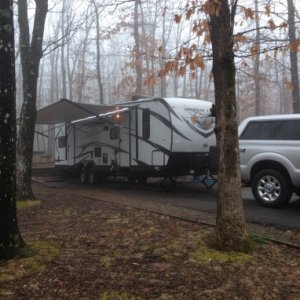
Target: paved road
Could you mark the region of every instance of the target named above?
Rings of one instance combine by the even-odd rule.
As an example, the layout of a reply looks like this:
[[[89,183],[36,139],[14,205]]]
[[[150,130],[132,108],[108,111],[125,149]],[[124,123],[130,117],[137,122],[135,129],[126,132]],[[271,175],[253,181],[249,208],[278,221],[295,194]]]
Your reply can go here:
[[[168,192],[163,191],[161,187],[156,184],[148,184],[141,186],[132,187],[126,183],[108,183],[104,184],[106,188],[121,189],[128,190],[129,188],[131,193],[135,193],[144,192],[147,196],[145,201],[154,201],[176,206],[205,211],[210,212],[216,212],[216,191],[212,189],[206,189],[199,185],[201,184],[183,183],[177,184],[175,188]],[[300,230],[300,198],[295,196],[293,197],[291,201],[286,207],[278,209],[266,208],[259,205],[255,201],[249,188],[244,188],[242,194],[246,220],[250,222],[268,225],[273,225],[278,228],[283,229],[291,228]]]
[[[201,184],[189,183],[179,183],[168,192],[165,192],[158,183],[147,183],[143,185],[131,185],[123,181],[109,181],[102,183],[102,188],[125,191],[123,192],[130,197],[131,192],[135,194],[142,193],[141,201],[151,201],[197,210],[212,212],[216,212],[216,200],[217,198],[215,189],[206,189]],[[299,230],[300,232],[300,197],[293,196],[292,200],[286,207],[278,209],[266,208],[259,205],[255,201],[249,188],[244,188],[242,192],[245,214],[245,216],[248,222],[257,223],[267,225],[272,225],[280,229],[285,229],[289,228]],[[69,183],[73,184],[72,179]],[[76,182],[77,188],[78,186],[78,182]]]
[[[244,188],[242,194],[246,220],[250,222],[268,225],[274,225],[278,228],[292,228],[300,230],[300,198],[295,196],[287,206],[279,209],[266,208],[257,204],[253,197],[251,190],[247,188]],[[182,186],[183,191],[186,191],[186,196],[180,197],[177,196],[172,198],[168,197],[168,201],[174,205],[211,212],[216,212],[216,191],[212,190],[204,190],[190,185]],[[179,185],[172,193],[176,193],[176,195],[182,195],[179,191],[180,187]],[[187,191],[190,190],[189,194]]]

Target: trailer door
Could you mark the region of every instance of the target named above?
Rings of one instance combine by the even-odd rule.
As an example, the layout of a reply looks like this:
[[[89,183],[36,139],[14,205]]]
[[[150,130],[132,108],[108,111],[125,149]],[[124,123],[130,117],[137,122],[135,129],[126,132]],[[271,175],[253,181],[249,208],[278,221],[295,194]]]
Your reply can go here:
[[[131,146],[130,141],[130,112],[125,112],[127,113],[120,114],[119,119],[120,129],[119,150],[119,161],[120,167],[129,167],[130,165],[130,150]]]
[[[138,145],[137,141],[138,137],[137,132],[137,108],[131,109],[125,113],[121,114],[119,123],[120,125],[120,139],[119,146],[120,150],[119,155],[120,167],[128,167],[137,166],[137,155],[138,151],[137,146]]]

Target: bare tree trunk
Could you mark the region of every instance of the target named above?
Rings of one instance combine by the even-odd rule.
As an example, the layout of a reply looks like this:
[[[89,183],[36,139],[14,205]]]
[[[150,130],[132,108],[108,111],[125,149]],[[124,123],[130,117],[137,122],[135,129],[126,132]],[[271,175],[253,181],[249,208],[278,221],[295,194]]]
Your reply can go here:
[[[83,102],[84,88],[86,83],[86,79],[85,75],[86,75],[85,69],[86,69],[85,63],[86,55],[86,50],[87,48],[89,35],[92,24],[92,22],[88,23],[90,24],[86,23],[85,32],[85,36],[82,47],[81,55],[80,68],[81,68],[80,81],[78,87],[78,101],[79,103]]]
[[[61,51],[61,65],[62,81],[61,79],[62,85],[62,98],[66,98],[67,96],[67,88],[66,77],[65,58],[65,1],[62,1],[61,23],[62,40]]]
[[[18,3],[19,21],[20,33],[21,55],[23,82],[23,87],[24,101],[22,105],[20,120],[20,128],[17,149],[17,199],[23,199],[34,198],[31,185],[31,171],[33,151],[34,132],[36,117],[36,104],[37,84],[40,60],[42,56],[42,45],[44,30],[46,16],[48,8],[48,0],[42,0],[36,1],[36,6],[34,23],[31,42],[30,41],[27,7],[27,0],[19,0]]]
[[[219,156],[218,163],[218,195],[217,208],[216,231],[216,239],[218,247],[223,250],[227,250],[246,251],[249,246],[249,239],[246,229],[241,196],[241,187],[240,166],[238,140],[235,83],[235,67],[233,49],[234,6],[231,13],[229,7],[228,0],[219,1],[209,0],[210,5],[219,11],[219,14],[210,14],[210,32],[212,44],[213,56],[213,71],[215,90],[216,118],[216,127],[217,147]]]
[[[155,18],[153,23],[152,36],[152,40],[155,41],[156,37],[157,18],[158,6],[158,2],[156,2],[155,5]],[[155,84],[152,84],[150,88],[149,86],[148,93],[148,94],[154,96],[155,94]],[[151,72],[154,73],[155,67],[155,59],[153,54],[151,57]],[[154,54],[154,49],[152,49],[152,50]]]
[[[67,71],[69,86],[68,85],[69,93],[69,98],[72,102],[73,100],[73,86],[74,76],[78,59],[79,59],[79,48],[78,51],[75,51],[75,57],[73,61],[72,59],[72,68],[70,63],[71,57],[70,43],[68,43],[67,46]]]
[[[145,24],[145,20],[143,10],[141,6],[141,28],[144,38],[151,39],[153,42],[151,46],[149,46],[149,42],[144,43],[142,50],[146,55],[144,61],[145,59],[145,65],[146,69],[145,74],[146,72],[146,78],[150,78],[152,74],[154,69],[153,64],[150,66],[151,61],[153,62],[153,58],[151,59],[154,55],[153,55],[155,47],[155,41],[156,25],[157,13],[156,15],[158,3],[156,1],[155,6],[154,20],[153,22],[151,34],[148,33],[148,37],[146,31]],[[153,92],[154,84],[149,84],[146,86],[147,90],[147,95],[154,95],[154,90]],[[146,9],[147,11],[147,6]]]
[[[45,62],[46,61],[42,60],[40,71],[40,74],[38,82],[38,86],[37,103],[37,107],[39,108],[44,105],[43,100],[43,82],[44,68]]]
[[[166,36],[165,38],[166,32],[166,8],[166,0],[164,2],[164,10],[162,22],[162,29],[161,42],[162,40],[161,49],[162,49],[160,55],[161,53],[160,61],[161,59],[161,69],[163,68],[165,59],[164,61],[164,59],[166,50]],[[160,78],[160,91],[161,97],[165,97],[166,95],[166,76],[164,76]]]
[[[258,0],[255,0],[255,24],[256,28],[255,45],[257,52],[256,57],[255,55],[254,69],[255,89],[255,115],[260,115],[261,94],[260,80],[260,76],[259,72],[260,72],[259,66],[260,62],[260,28],[259,30],[260,24],[259,20],[258,7]]]
[[[293,113],[300,113],[300,98],[299,83],[298,62],[297,51],[292,49],[294,48],[292,47],[291,46],[290,54],[291,76],[293,88],[292,92],[293,106]],[[294,5],[293,0],[287,0],[288,6],[288,12],[289,34],[289,40],[291,45],[296,42],[295,16],[295,9]]]
[[[196,93],[195,95],[197,99],[201,99],[203,84],[203,72],[204,74],[202,67],[200,70],[200,73],[198,77],[198,72],[195,74],[197,75],[196,78]],[[201,47],[203,48],[201,49],[205,50],[206,49],[206,45],[205,45]],[[200,39],[199,37],[198,41],[198,45],[199,45]]]
[[[0,3],[0,10],[1,14],[0,21],[0,38],[1,42],[0,53],[0,66],[1,70],[0,75],[0,130],[1,134],[0,145],[0,180],[1,184],[0,193],[0,260],[8,259],[13,257],[18,253],[20,248],[25,245],[19,231],[17,219],[16,204],[16,119],[15,115],[16,111],[16,92],[15,69],[14,42],[13,7],[12,0],[2,0]]]
[[[67,63],[67,69],[68,81],[69,99],[71,101],[73,101],[73,80],[74,70],[75,70],[73,65],[73,69],[71,71],[70,60],[70,45],[68,42],[67,49],[67,59],[66,57]]]
[[[96,63],[97,81],[99,89],[99,94],[100,100],[99,98],[100,104],[104,104],[104,95],[102,79],[101,72],[101,60],[100,41],[100,25],[99,20],[100,16],[99,13],[99,9],[97,5],[94,0],[92,1],[94,8],[96,23],[96,51],[97,49]]]
[[[142,66],[143,64],[140,51],[140,45],[139,26],[138,9],[140,1],[141,0],[135,0],[134,13],[134,39],[135,43],[134,50],[135,60],[136,80],[136,85],[135,94],[140,95],[142,94],[142,78],[143,80],[142,71]]]

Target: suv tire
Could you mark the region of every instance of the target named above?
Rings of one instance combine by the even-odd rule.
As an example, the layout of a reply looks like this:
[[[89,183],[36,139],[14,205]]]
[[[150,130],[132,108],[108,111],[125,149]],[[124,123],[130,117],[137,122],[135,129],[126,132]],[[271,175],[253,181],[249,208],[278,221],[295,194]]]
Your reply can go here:
[[[278,171],[273,169],[264,169],[256,173],[252,181],[252,191],[254,196],[258,203],[264,206],[269,207],[280,207],[286,205],[289,201],[292,195],[291,185],[288,179],[284,176]]]

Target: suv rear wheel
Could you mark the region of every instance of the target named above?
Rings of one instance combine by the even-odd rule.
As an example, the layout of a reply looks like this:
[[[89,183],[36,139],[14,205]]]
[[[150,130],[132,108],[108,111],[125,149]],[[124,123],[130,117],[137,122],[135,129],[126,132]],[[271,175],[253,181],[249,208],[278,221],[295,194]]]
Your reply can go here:
[[[292,195],[291,185],[288,179],[276,170],[270,169],[265,169],[258,172],[254,177],[252,183],[252,191],[254,196],[258,203],[264,206],[269,207],[280,207],[288,203]]]

